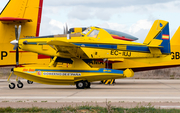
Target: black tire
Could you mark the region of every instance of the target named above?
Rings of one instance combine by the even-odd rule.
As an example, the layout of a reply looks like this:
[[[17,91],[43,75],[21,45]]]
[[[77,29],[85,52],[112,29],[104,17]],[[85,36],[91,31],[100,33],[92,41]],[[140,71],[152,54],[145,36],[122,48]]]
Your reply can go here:
[[[100,85],[101,84],[105,83],[102,81],[104,80],[100,81]]]
[[[88,84],[86,87],[86,88],[90,88],[91,84],[89,81]]]
[[[18,88],[23,88],[23,83],[21,82],[20,81],[17,85]]]
[[[10,89],[14,89],[15,88],[15,84],[14,83],[10,83],[9,86]]]
[[[18,82],[18,84],[23,82],[19,81],[21,80],[16,81]]]
[[[33,81],[27,80],[28,85],[29,84],[33,84]]]
[[[77,89],[84,89],[85,87],[86,86],[84,81],[80,81],[76,83],[76,85]]]
[[[115,84],[115,80],[114,78],[113,84]]]
[[[85,85],[85,88],[90,88],[91,83],[87,81],[84,81]]]

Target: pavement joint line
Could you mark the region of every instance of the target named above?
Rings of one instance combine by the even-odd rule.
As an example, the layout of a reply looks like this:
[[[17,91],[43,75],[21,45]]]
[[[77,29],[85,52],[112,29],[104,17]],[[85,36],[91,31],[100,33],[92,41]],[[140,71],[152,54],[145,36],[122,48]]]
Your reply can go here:
[[[167,84],[167,83],[162,82],[158,80],[157,79],[158,82],[164,85],[169,87],[170,88],[174,89],[178,91],[180,91],[178,88],[172,87],[172,86]]]
[[[57,97],[47,97],[49,96],[45,97],[47,96],[41,97],[36,96],[32,97],[34,96],[29,97],[29,96],[18,97],[12,96],[14,97],[10,96],[3,96],[5,97],[0,97],[0,99],[177,99],[175,100],[180,99],[180,97],[69,97],[65,96]]]

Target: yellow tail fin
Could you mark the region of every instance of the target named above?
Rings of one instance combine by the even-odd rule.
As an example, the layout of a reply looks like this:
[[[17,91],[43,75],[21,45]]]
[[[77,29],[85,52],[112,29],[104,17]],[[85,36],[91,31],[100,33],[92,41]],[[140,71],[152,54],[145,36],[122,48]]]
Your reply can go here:
[[[179,27],[173,36],[170,41],[171,45],[180,45],[180,27]]]
[[[143,43],[145,44],[149,44],[162,30],[168,23],[167,21],[161,20],[156,20],[152,26],[147,36],[146,37],[146,38]]]
[[[37,36],[39,35],[39,31],[41,19],[41,15],[42,9],[43,0],[10,0],[6,6],[1,13],[0,17],[0,21],[5,24],[12,24],[10,25],[19,24],[17,25],[21,24],[22,25],[22,34],[25,36]],[[27,29],[28,31],[28,32],[26,31]],[[25,33],[23,33],[24,30]],[[26,20],[28,21],[23,21]]]
[[[170,54],[171,52],[169,34],[169,22],[162,20],[156,20],[153,25],[148,34],[145,40],[144,39],[144,44],[147,44],[148,45],[151,52],[151,53],[155,54],[159,54],[163,53],[166,54]]]
[[[13,45],[9,43],[11,42],[11,41],[16,39],[15,36],[15,25],[19,26],[20,24],[21,26],[21,33],[20,38],[29,37],[34,37],[39,36],[39,31],[41,19],[42,8],[43,0],[9,0],[9,1],[2,11],[1,10],[0,19],[0,53],[1,57],[0,62],[0,66],[8,65],[12,65],[16,64],[15,61],[15,51],[13,51]],[[33,63],[37,62],[37,55],[33,53],[28,52],[20,51],[20,64],[29,63]],[[25,56],[28,56],[29,58],[28,60]]]

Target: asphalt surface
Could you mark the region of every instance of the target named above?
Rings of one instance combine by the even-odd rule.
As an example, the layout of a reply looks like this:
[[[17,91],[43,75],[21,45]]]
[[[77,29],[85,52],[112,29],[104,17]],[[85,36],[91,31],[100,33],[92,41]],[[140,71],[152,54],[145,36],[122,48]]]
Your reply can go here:
[[[109,101],[113,105],[118,106],[120,105],[126,107],[134,107],[138,104],[146,106],[150,103],[155,106],[165,108],[176,108],[180,109],[180,80],[166,80],[150,79],[152,80],[146,79],[122,79],[116,80],[116,84],[112,85],[104,85],[97,82],[93,82],[90,89],[78,89],[74,86],[66,85],[67,86],[55,85],[48,85],[35,83],[31,84],[27,84],[26,80],[21,80],[24,84],[24,88],[17,88],[13,89],[9,89],[8,84],[6,79],[0,79],[0,107],[6,107],[10,106],[15,107],[30,107],[34,106],[41,107],[54,107],[74,104],[78,105],[83,103],[94,104],[92,105],[98,104],[104,106],[106,106]],[[16,83],[15,81],[12,82]]]

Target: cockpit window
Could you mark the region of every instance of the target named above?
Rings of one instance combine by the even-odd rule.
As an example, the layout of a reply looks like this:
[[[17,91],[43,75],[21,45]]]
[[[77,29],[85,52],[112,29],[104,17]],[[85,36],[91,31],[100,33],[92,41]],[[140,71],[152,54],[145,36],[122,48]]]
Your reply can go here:
[[[86,35],[91,29],[92,28],[87,28],[86,30],[82,32],[82,33]]]
[[[87,36],[97,38],[97,36],[99,32],[99,30],[94,30]]]
[[[2,13],[10,1],[11,0],[1,0],[0,11],[0,15]]]

